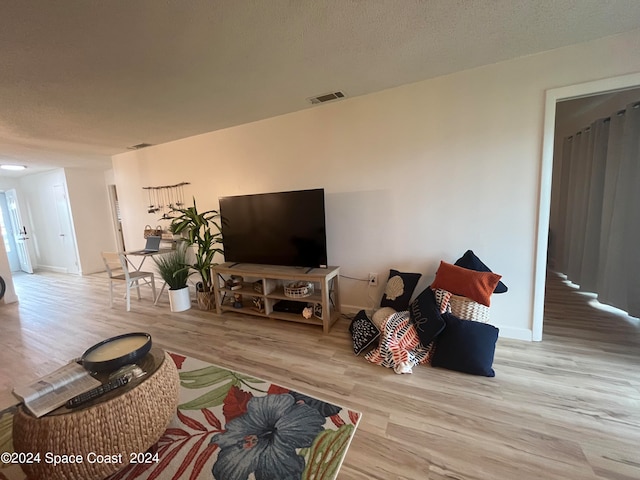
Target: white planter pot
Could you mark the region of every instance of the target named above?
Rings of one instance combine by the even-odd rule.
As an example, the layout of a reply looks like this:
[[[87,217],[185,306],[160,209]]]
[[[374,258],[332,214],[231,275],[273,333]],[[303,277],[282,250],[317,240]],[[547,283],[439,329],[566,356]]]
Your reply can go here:
[[[169,295],[170,307],[172,312],[181,312],[187,310],[191,308],[191,300],[190,296],[189,287],[187,286],[177,290],[173,290],[169,289]]]

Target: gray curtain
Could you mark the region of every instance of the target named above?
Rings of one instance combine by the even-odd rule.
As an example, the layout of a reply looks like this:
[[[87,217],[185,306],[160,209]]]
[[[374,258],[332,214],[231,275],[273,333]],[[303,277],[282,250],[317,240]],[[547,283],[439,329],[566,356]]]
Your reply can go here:
[[[559,205],[562,227],[555,238],[558,245],[557,266],[571,281],[579,285],[582,290],[597,293],[600,302],[623,309],[633,316],[640,317],[640,256],[637,252],[640,240],[640,104],[633,104],[609,118],[597,120],[580,132],[565,139],[563,145]]]
[[[590,156],[586,159],[589,164],[589,171],[588,184],[585,189],[585,219],[582,255],[580,262],[579,283],[582,289],[591,292],[596,292],[600,250],[604,185],[610,122],[607,118],[594,122],[591,127],[590,144],[589,150]]]

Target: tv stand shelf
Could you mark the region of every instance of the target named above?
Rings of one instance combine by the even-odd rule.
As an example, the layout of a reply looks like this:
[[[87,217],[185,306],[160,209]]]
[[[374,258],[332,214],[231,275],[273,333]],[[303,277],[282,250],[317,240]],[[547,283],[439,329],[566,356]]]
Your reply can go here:
[[[218,315],[227,311],[283,320],[318,325],[322,325],[324,333],[328,333],[332,325],[336,322],[340,315],[339,282],[339,267],[307,268],[260,265],[227,262],[213,267],[216,308]],[[305,281],[313,283],[315,289],[311,295],[301,298],[292,298],[284,294],[284,287],[288,282]],[[313,308],[314,314],[308,319],[300,313],[274,310],[274,305],[282,300],[293,301],[293,305],[302,308],[308,306]],[[242,283],[233,288],[226,287],[226,282],[232,275],[242,277]],[[254,287],[257,281],[262,283],[262,291],[257,291]],[[241,296],[241,302],[236,302],[235,295]]]

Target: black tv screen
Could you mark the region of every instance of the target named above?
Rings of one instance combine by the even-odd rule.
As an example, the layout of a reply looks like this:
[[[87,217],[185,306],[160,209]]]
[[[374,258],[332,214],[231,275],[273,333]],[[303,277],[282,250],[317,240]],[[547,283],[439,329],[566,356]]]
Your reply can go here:
[[[219,199],[222,229],[224,256],[227,262],[307,267],[327,266],[327,258],[324,195],[324,189],[307,190],[221,197]]]

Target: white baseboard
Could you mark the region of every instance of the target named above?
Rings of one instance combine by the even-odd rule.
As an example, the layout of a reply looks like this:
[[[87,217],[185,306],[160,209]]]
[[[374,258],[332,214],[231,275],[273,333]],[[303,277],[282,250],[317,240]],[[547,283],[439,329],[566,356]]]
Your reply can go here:
[[[528,329],[510,327],[506,326],[495,325],[499,330],[499,338],[505,338],[519,340],[527,341],[531,342],[533,337],[532,336],[532,330]]]
[[[50,266],[44,265],[38,265],[36,269],[36,271],[46,271],[56,273],[60,273],[64,274],[68,273],[68,269],[61,267]]]
[[[348,305],[341,304],[341,313],[345,315],[351,315],[355,314],[361,310],[365,310],[366,311],[368,315],[372,314],[375,309],[368,308],[360,306]]]

